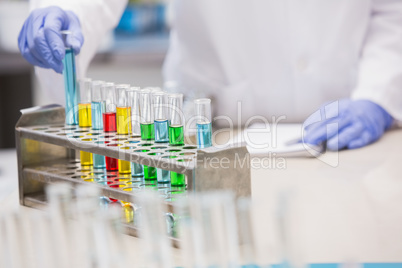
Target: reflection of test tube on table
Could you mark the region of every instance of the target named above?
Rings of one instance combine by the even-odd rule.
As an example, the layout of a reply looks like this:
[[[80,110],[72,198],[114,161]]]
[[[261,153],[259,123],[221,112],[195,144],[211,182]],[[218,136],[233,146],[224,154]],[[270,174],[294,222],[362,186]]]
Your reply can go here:
[[[63,71],[65,90],[66,107],[65,105],[66,121],[64,122],[68,125],[78,125],[78,115],[76,110],[78,105],[79,99],[79,89],[77,83],[76,77],[75,58],[74,52],[72,48],[66,46],[66,39],[70,36],[74,34],[69,31],[62,31],[61,33],[65,46],[65,56],[63,60]]]
[[[175,146],[184,145],[184,119],[182,111],[183,103],[183,94],[168,94],[168,103],[170,111],[169,139],[169,145]],[[170,172],[171,186],[185,186],[185,174],[180,174],[176,172]]]
[[[167,94],[162,91],[157,91],[152,94],[155,116],[154,122],[155,136],[155,143],[165,143],[169,142],[169,138],[168,131],[169,123],[167,113]],[[170,182],[170,171],[158,168],[157,169],[157,179],[159,183],[166,183]]]
[[[197,118],[196,124],[197,134],[197,144],[198,148],[206,148],[212,146],[212,130],[211,121],[212,123],[211,116],[211,100],[204,98],[202,99],[197,99],[194,101],[196,114]]]
[[[139,137],[141,132],[140,125],[140,101],[139,96],[140,92],[140,88],[136,87],[131,87],[128,91],[127,89],[128,105],[130,106],[131,110],[131,119],[130,117],[132,136],[136,137],[138,135]],[[131,173],[133,177],[137,177],[142,176],[144,175],[143,166],[140,164],[132,162],[131,165]],[[138,140],[133,140],[135,141],[130,141],[130,143],[137,143],[140,141]]]
[[[151,90],[145,89],[140,92],[140,105],[141,119],[140,123],[141,133],[141,139],[147,141],[151,141],[155,139],[154,124],[153,106],[151,96],[152,98]],[[144,165],[144,180],[157,180],[156,168]]]
[[[95,130],[103,130],[103,125],[102,114],[104,113],[105,109],[105,103],[102,99],[101,90],[101,88],[105,82],[97,80],[92,82],[92,101],[91,105],[92,117],[92,129]],[[96,168],[105,168],[105,156],[96,154],[93,154],[93,167]]]
[[[103,114],[103,126],[104,132],[116,132],[116,95],[114,83],[104,83],[101,88],[102,99],[105,104],[105,111]],[[118,163],[117,159],[109,157],[105,157],[106,166],[106,170],[111,171],[118,171]]]
[[[84,79],[79,81],[80,89],[80,102],[78,106],[79,110],[79,127],[91,127],[92,120],[91,117],[91,88],[92,84],[91,79],[87,78]],[[80,154],[81,165],[85,166],[92,165],[93,163],[92,154],[87,152],[81,151]]]
[[[122,135],[128,135],[131,131],[131,126],[130,122],[131,110],[129,106],[128,107],[127,93],[126,91],[131,87],[127,84],[121,84],[116,86],[116,93],[117,98],[116,107],[117,134]],[[131,173],[131,165],[129,161],[121,160],[119,158],[118,163],[119,169],[119,173]]]

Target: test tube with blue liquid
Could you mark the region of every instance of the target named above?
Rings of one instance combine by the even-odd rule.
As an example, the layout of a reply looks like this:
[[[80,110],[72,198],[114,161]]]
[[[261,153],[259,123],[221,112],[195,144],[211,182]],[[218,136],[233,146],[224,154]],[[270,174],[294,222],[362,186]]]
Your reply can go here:
[[[130,117],[132,135],[131,137],[135,139],[129,141],[130,144],[134,144],[139,142],[141,140],[135,138],[139,138],[141,134],[140,123],[140,98],[139,100],[140,88],[138,87],[131,87],[131,88],[127,90],[127,94],[129,106],[131,107],[131,119]],[[144,174],[143,166],[140,164],[132,162],[131,165],[131,173],[132,177],[142,177]]]
[[[196,122],[197,136],[197,144],[198,148],[206,148],[212,146],[212,126],[211,121],[212,123],[211,112],[211,100],[206,98],[201,99],[197,99],[194,101],[197,120]]]
[[[105,103],[102,99],[101,88],[105,82],[97,80],[92,82],[92,100],[91,104],[92,118],[92,129],[95,130],[103,130],[103,114],[105,111]],[[105,168],[106,166],[105,160],[105,156],[96,154],[93,154],[93,167],[96,168]]]
[[[76,74],[75,59],[74,51],[72,47],[67,47],[67,39],[73,37],[73,33],[69,31],[62,31],[61,33],[65,46],[65,56],[63,60],[63,73],[65,89],[65,94],[66,104],[65,109],[66,119],[65,123],[68,125],[78,125],[78,106],[80,94],[79,92],[79,88],[77,84]]]
[[[154,124],[155,134],[155,143],[169,143],[169,138],[168,131],[169,123],[167,113],[167,94],[162,91],[158,91],[153,93],[152,97],[153,97],[154,108],[155,114]],[[157,169],[157,179],[158,183],[170,183],[170,171],[158,168]]]

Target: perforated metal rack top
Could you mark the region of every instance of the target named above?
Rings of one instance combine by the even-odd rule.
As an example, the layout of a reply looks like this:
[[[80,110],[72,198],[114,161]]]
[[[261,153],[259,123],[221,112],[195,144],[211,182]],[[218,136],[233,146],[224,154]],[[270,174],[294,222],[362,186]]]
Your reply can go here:
[[[166,143],[158,143],[147,141],[142,141],[138,135],[122,135],[112,132],[107,133],[89,128],[80,128],[76,126],[64,126],[65,117],[64,108],[56,105],[32,108],[28,110],[22,111],[22,115],[16,126],[16,137],[19,173],[20,201],[22,205],[37,206],[41,201],[39,197],[44,191],[44,186],[48,183],[60,181],[65,181],[73,183],[93,183],[102,189],[102,194],[109,197],[129,202],[133,200],[137,191],[149,186],[161,192],[166,191],[166,200],[169,204],[169,194],[175,193],[176,189],[171,189],[166,185],[158,184],[154,186],[149,182],[125,175],[108,173],[104,174],[105,170],[90,169],[78,166],[75,157],[75,151],[84,151],[180,173],[186,176],[187,191],[206,191],[218,189],[226,189],[234,191],[237,196],[249,196],[251,192],[249,157],[246,147],[241,145],[233,145],[218,149],[213,147],[200,150],[195,146],[190,145],[176,146],[170,146]]]
[[[188,171],[192,171],[195,166],[197,151],[197,147],[191,145],[175,146],[171,146],[167,143],[156,143],[153,141],[142,141],[139,135],[120,135],[115,132],[104,132],[100,130],[93,130],[90,128],[81,128],[77,126],[67,126],[56,124],[54,125],[45,125],[26,127],[21,128],[24,132],[26,137],[32,138],[36,140],[57,144],[70,148],[100,154],[111,157],[138,163],[177,172],[188,175]]]

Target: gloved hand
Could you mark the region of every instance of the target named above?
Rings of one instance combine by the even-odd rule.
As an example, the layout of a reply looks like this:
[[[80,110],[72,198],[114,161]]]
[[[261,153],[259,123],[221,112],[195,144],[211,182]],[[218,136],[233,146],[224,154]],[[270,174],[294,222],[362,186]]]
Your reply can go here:
[[[77,16],[72,11],[65,11],[58,7],[53,6],[51,7],[42,8],[32,11],[26,20],[20,32],[18,39],[19,48],[22,55],[29,63],[45,68],[51,68],[57,72],[62,74],[63,68],[62,59],[64,58],[65,52],[65,46],[60,31],[67,30],[74,33],[66,39],[66,45],[73,48],[75,55],[79,53],[84,41],[79,20]]]
[[[327,140],[327,148],[334,151],[345,148],[353,149],[362,147],[371,143],[379,139],[383,134],[392,124],[393,120],[392,116],[385,111],[382,107],[373,102],[366,100],[356,100],[344,99],[323,106],[316,112],[309,117],[304,123],[304,129],[305,131],[303,139],[304,143],[317,145]]]

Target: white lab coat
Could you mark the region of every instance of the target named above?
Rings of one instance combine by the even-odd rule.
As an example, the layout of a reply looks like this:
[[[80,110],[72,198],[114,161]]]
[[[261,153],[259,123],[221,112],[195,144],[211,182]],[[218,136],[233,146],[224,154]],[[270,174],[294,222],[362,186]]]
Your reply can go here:
[[[381,105],[396,118],[402,119],[402,0],[396,0],[252,0],[244,1],[222,0],[203,0],[196,1],[176,0],[172,8],[173,12],[171,46],[165,65],[165,77],[169,80],[179,80],[188,88],[202,89],[214,98],[215,114],[228,116],[234,119],[238,117],[238,102],[241,101],[243,124],[253,115],[262,115],[266,117],[285,115],[289,121],[301,122],[325,102],[347,97],[358,99],[369,99]]]
[[[402,120],[402,0],[246,0],[172,0],[171,6],[172,22],[171,45],[165,62],[164,71],[165,79],[179,81],[186,90],[198,90],[213,98],[214,115],[228,116],[236,123],[240,113],[242,123],[246,123],[253,115],[260,115],[266,118],[285,116],[288,122],[301,122],[325,102],[347,97],[372,100],[382,106],[397,119]],[[87,62],[81,64],[88,67],[89,59],[95,52],[95,44],[100,30],[113,25],[124,1],[120,0],[108,1],[79,0],[82,10],[89,7],[88,2],[105,3],[101,15],[94,16],[85,11],[79,13],[86,40],[81,56],[85,55]],[[71,1],[57,1],[68,2],[71,10],[77,9]],[[96,24],[96,29],[90,29],[89,24]]]

